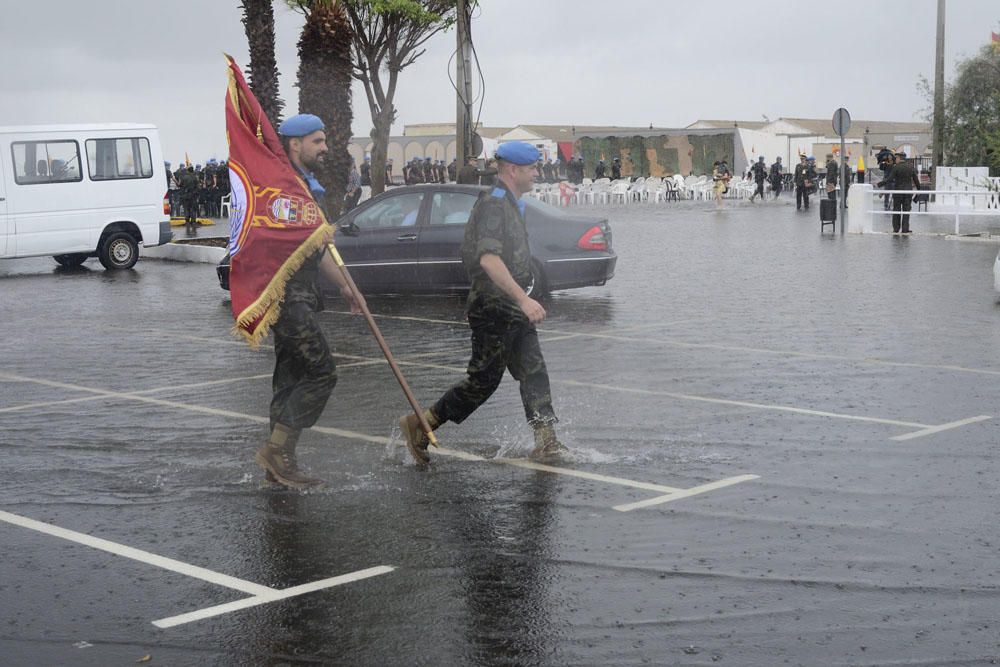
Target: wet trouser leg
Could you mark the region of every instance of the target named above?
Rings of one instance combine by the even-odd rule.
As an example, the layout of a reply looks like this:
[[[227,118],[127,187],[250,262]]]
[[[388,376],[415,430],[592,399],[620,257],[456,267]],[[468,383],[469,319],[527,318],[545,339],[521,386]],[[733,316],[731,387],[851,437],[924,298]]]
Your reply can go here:
[[[912,205],[912,197],[909,195],[892,195],[892,210],[897,212],[892,215],[893,232],[902,232],[907,233],[910,231],[909,226],[909,216],[906,212],[910,212]]]
[[[305,303],[286,303],[273,331],[276,360],[272,383],[273,395],[270,407],[270,422],[272,429],[277,422],[294,429],[310,428],[319,419],[337,382],[336,366],[322,330],[310,305]]]
[[[764,182],[762,181],[757,183],[756,189],[754,193],[753,198],[759,196],[762,201],[765,197],[764,192]]]
[[[499,385],[506,368],[518,380],[527,420],[531,423],[551,423],[556,420],[552,406],[547,370],[541,352],[535,327],[525,320],[517,321],[488,317],[470,312],[469,319],[472,330],[472,355],[468,365],[466,377],[446,392],[431,409],[441,422],[449,421],[461,423],[491,396]]]

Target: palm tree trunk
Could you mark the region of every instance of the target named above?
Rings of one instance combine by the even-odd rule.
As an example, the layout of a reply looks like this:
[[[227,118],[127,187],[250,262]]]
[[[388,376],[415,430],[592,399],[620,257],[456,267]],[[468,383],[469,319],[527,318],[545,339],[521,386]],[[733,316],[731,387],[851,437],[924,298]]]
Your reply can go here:
[[[322,119],[326,127],[328,153],[325,165],[317,174],[317,178],[327,191],[324,204],[331,221],[341,214],[352,159],[347,149],[351,138],[352,113],[351,98],[352,64],[350,53],[352,33],[339,2],[319,2],[308,11],[305,24],[298,44],[300,61],[298,73],[299,101],[299,113],[313,113]]]
[[[275,130],[280,122],[284,104],[278,96],[278,81],[279,73],[276,65],[275,50],[274,18],[272,0],[241,0],[243,15],[242,19],[247,37],[250,59],[248,73],[248,84]]]

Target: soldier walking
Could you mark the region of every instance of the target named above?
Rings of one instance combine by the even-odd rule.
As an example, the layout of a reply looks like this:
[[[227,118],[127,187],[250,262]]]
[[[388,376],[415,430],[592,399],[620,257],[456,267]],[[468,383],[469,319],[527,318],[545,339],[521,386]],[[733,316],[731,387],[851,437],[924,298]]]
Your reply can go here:
[[[919,178],[912,166],[906,159],[906,153],[900,152],[895,154],[895,164],[889,168],[889,172],[884,181],[878,183],[879,187],[883,187],[887,190],[920,190]],[[892,194],[891,199],[893,213],[892,218],[893,233],[910,234],[909,215],[914,195],[910,194]]]
[[[781,157],[777,157],[776,162],[771,165],[770,170],[770,175],[771,189],[773,190],[775,198],[778,198],[782,190],[783,180],[784,176],[783,169],[781,162]]]
[[[462,260],[473,282],[467,301],[467,315],[472,334],[472,354],[466,378],[444,393],[435,404],[423,413],[432,430],[449,421],[461,423],[489,398],[499,385],[506,369],[520,384],[520,392],[527,420],[534,430],[535,447],[530,457],[539,461],[554,457],[566,449],[557,440],[554,425],[557,420],[552,405],[549,380],[535,325],[545,318],[545,309],[525,291],[531,280],[531,259],[524,213],[525,204],[521,197],[532,189],[539,151],[525,142],[504,142],[497,150],[497,181],[493,189],[480,195],[467,222],[462,247]],[[428,462],[428,438],[421,429],[417,415],[412,413],[400,418],[399,423],[411,455],[420,465]]]
[[[287,282],[279,316],[272,328],[276,360],[272,383],[273,395],[270,407],[270,434],[268,440],[256,453],[255,460],[266,471],[268,480],[293,488],[306,488],[320,484],[322,480],[308,476],[299,470],[295,450],[301,431],[314,425],[322,413],[337,381],[336,365],[316,314],[323,309],[322,295],[315,281],[319,272],[339,287],[342,295],[350,304],[352,313],[361,313],[360,295],[355,296],[325,248],[309,257]],[[309,188],[317,203],[322,202],[325,191],[313,173],[325,160],[328,151],[323,123],[319,117],[309,114],[300,114],[286,119],[277,130],[290,161]]]
[[[764,184],[767,180],[768,174],[764,156],[760,156],[757,163],[752,166],[750,171],[756,185],[756,189],[749,199],[752,203],[758,195],[762,202],[765,198],[764,191]]]

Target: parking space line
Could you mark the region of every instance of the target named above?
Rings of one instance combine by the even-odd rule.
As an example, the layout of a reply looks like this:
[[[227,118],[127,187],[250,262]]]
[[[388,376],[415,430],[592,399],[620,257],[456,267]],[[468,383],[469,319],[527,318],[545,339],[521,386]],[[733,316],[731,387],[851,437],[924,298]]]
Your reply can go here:
[[[522,459],[494,458],[490,459],[471,453],[443,448],[436,448],[432,450],[435,454],[467,461],[495,463],[585,479],[598,482],[665,493],[682,493],[684,490],[673,487],[609,476],[566,468],[539,464]],[[158,404],[184,410],[268,424],[270,418],[250,414],[147,397],[134,394],[115,392],[58,382],[0,373],[0,379],[11,379],[67,389],[97,393],[105,397]],[[392,444],[393,440],[384,436],[379,436],[343,429],[315,425],[310,430],[347,439],[383,445]]]
[[[890,438],[895,441],[904,441],[937,433],[969,424],[975,423],[991,419],[992,417],[988,415],[981,415],[965,419],[951,422],[935,426],[931,426],[920,430]]]
[[[15,525],[80,544],[201,580],[256,596],[275,593],[276,589],[226,575],[217,572],[145,551],[49,524],[6,512],[0,510],[0,520]]]
[[[582,386],[620,392],[669,397],[684,400],[765,410],[779,411],[800,414],[874,423],[929,429],[930,425],[919,423],[873,417],[869,417],[787,406],[776,404],[766,404],[732,400],[663,391],[621,387],[616,386],[570,380],[557,380],[553,382],[574,386]]]
[[[151,622],[157,627],[164,629],[224,614],[313,592],[389,573],[396,569],[392,566],[377,566],[281,590],[276,590],[251,597],[158,620]]]
[[[45,407],[49,407],[58,405],[85,402],[101,400],[104,396],[88,396],[76,398],[32,403],[18,405],[4,408],[0,408],[0,413],[9,413]]]
[[[838,355],[785,350],[716,344],[712,343],[694,343],[670,339],[621,336],[610,333],[575,332],[556,329],[540,328],[536,330],[541,334],[554,334],[558,336],[587,337],[628,342],[638,342],[665,345],[675,347],[697,349],[707,349],[806,358],[822,359],[861,364],[870,364],[897,367],[950,371],[964,373],[1000,376],[1000,370],[975,368],[946,364],[931,364],[911,362],[900,362],[871,357],[852,357],[844,355]],[[373,314],[374,318],[399,319],[437,324],[464,325],[465,322],[458,320],[442,320],[377,314]],[[331,314],[348,315],[349,311],[323,311]],[[615,329],[616,333],[626,329]]]
[[[757,475],[748,474],[728,478],[686,489],[679,489],[674,492],[658,497],[631,503],[616,506],[612,509],[622,512],[627,512],[642,508],[651,507],[683,498],[687,498],[747,481],[759,479]]]
[[[560,468],[538,463],[525,459],[495,459],[509,465],[540,471],[561,474],[601,482],[640,489],[656,491],[668,494],[678,493],[684,490],[673,487],[630,480],[622,478],[603,475],[583,471]]]

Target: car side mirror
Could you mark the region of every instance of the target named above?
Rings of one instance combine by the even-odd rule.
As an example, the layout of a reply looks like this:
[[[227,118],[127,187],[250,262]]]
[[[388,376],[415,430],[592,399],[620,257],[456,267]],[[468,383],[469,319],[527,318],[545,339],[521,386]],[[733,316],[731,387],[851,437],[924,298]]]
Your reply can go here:
[[[352,221],[348,221],[340,224],[338,228],[340,232],[348,236],[357,236],[360,232],[360,228]]]

